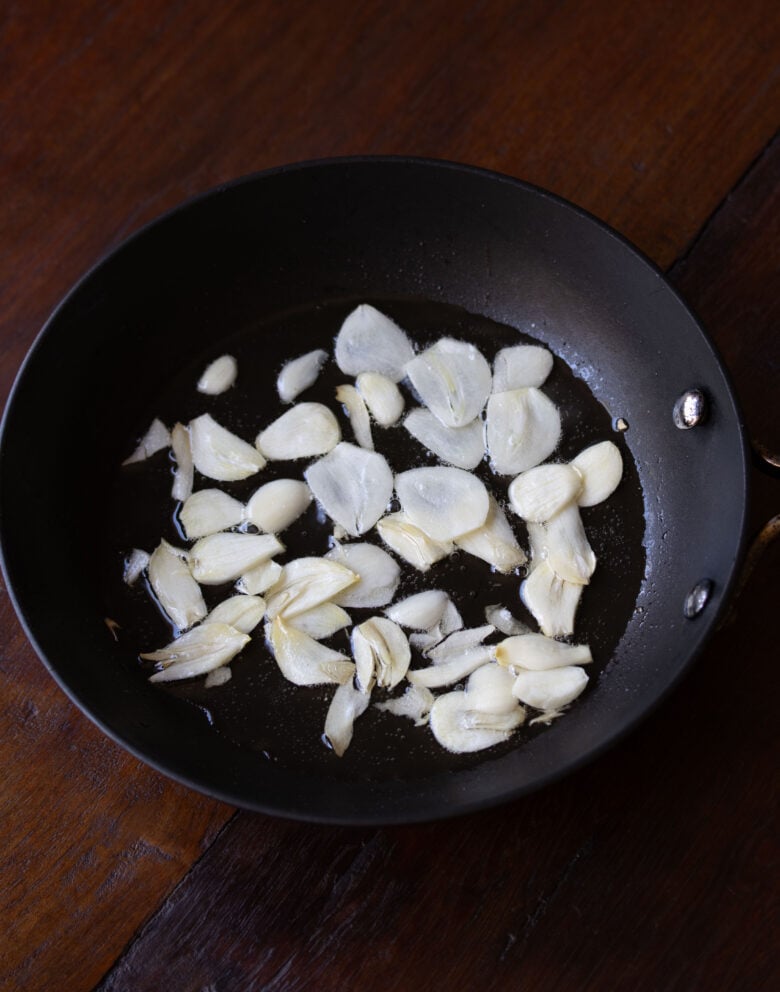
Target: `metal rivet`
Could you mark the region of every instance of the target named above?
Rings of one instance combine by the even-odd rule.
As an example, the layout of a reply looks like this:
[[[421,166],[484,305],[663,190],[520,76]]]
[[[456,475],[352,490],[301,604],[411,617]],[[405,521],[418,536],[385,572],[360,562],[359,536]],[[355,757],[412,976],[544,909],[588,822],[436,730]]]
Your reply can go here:
[[[689,619],[693,619],[702,612],[710,598],[714,585],[711,579],[703,579],[695,585],[686,597],[684,605],[684,616]]]
[[[700,424],[706,419],[707,411],[707,402],[704,393],[698,389],[690,389],[681,395],[675,403],[673,410],[673,419],[676,427],[683,430],[687,430]]]

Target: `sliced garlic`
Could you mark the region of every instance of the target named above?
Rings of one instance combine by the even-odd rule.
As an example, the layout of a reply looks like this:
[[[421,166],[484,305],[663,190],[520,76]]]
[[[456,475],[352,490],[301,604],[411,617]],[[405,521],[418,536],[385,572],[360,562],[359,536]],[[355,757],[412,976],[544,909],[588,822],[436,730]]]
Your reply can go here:
[[[234,481],[250,477],[265,466],[265,457],[253,447],[220,425],[208,414],[204,414],[191,421],[189,428],[194,466],[203,476],[220,481]]]
[[[220,533],[201,538],[191,549],[189,558],[190,568],[193,578],[201,584],[213,585],[236,580],[246,572],[284,550],[284,545],[273,535],[256,535],[237,533]]]
[[[546,348],[535,345],[517,345],[502,349],[497,354],[494,362],[493,379],[493,392],[499,392],[531,387],[541,387],[551,372],[553,365],[553,356]]]
[[[348,681],[339,686],[336,690],[326,715],[324,730],[324,734],[336,755],[342,757],[352,740],[355,720],[364,713],[369,704],[370,696],[360,691],[353,686],[352,682]]]
[[[389,619],[403,627],[421,631],[431,630],[440,622],[449,599],[447,593],[442,590],[431,589],[413,595],[397,603],[385,610],[385,614]]]
[[[441,618],[435,626],[423,632],[412,634],[409,639],[412,647],[425,654],[438,644],[454,631],[463,629],[463,621],[454,603],[448,597]]]
[[[405,404],[403,395],[394,381],[386,376],[376,372],[362,372],[357,376],[356,385],[371,415],[380,426],[389,427],[397,423],[403,412]]]
[[[571,503],[576,501],[582,489],[582,476],[567,464],[547,464],[535,467],[518,475],[509,486],[508,493],[512,508],[523,520],[541,523],[545,522]]]
[[[362,304],[350,313],[343,323],[335,341],[335,358],[339,368],[346,374],[356,376],[363,372],[377,372],[398,383],[405,375],[404,367],[414,356],[412,345],[403,330],[389,318],[368,304]]]
[[[193,480],[194,470],[192,454],[190,433],[184,425],[177,423],[173,428],[171,434],[171,445],[176,465],[171,495],[174,500],[183,502],[191,495],[193,487]]]
[[[531,387],[492,394],[487,403],[486,430],[487,446],[494,472],[501,475],[516,475],[538,465],[553,453],[559,442],[561,430],[560,414],[554,403],[537,388]]]
[[[352,621],[350,615],[341,607],[329,602],[325,602],[297,615],[288,622],[316,640],[326,639],[344,627],[351,626]]]
[[[476,468],[485,455],[483,422],[477,419],[464,426],[455,428],[444,426],[437,417],[425,408],[416,408],[409,413],[404,421],[404,426],[412,436],[443,461],[460,468],[470,470]]]
[[[492,377],[489,365],[475,346],[449,338],[443,338],[407,363],[406,373],[424,405],[447,427],[462,427],[479,417],[491,391]]]
[[[135,584],[149,564],[150,558],[148,553],[140,549],[133,549],[129,556],[125,560],[123,574],[123,580],[129,587]]]
[[[373,617],[354,628],[352,632],[352,649],[356,667],[356,676],[359,688],[364,692],[369,692],[375,683],[381,687],[390,689],[396,686],[407,673],[411,657],[410,647],[406,636],[398,625],[383,617]]]
[[[321,403],[304,402],[295,405],[279,417],[260,433],[256,439],[256,448],[270,460],[287,461],[321,455],[331,451],[339,442],[341,438],[340,428],[333,412]]]
[[[185,630],[204,618],[208,611],[200,589],[190,571],[187,561],[187,553],[173,547],[163,539],[150,557],[148,568],[148,578],[157,601],[176,628]]]
[[[588,676],[582,668],[575,666],[567,666],[549,670],[539,671],[520,671],[514,682],[513,693],[521,702],[550,714],[559,711],[582,693],[588,682]]]
[[[203,394],[212,395],[218,395],[226,391],[233,386],[236,380],[238,369],[236,360],[233,356],[226,354],[211,362],[201,376],[197,384],[197,390]]]
[[[243,520],[244,507],[240,502],[220,490],[214,489],[204,489],[192,494],[184,503],[178,515],[187,538],[191,540],[220,532],[235,526]]]
[[[281,613],[287,619],[293,618],[326,602],[330,601],[342,591],[359,580],[356,574],[339,563],[316,557],[303,557],[286,563],[276,584],[266,591],[267,615],[272,619]]]
[[[519,545],[509,522],[494,497],[489,497],[489,510],[486,520],[482,526],[458,537],[455,542],[459,548],[485,561],[498,571],[507,574],[526,562],[526,555]]]
[[[583,481],[582,490],[577,501],[581,507],[590,507],[606,499],[617,487],[622,477],[623,471],[622,455],[616,445],[610,441],[603,441],[584,449],[571,463],[572,468],[579,472]]]
[[[496,604],[485,607],[485,616],[486,620],[502,633],[508,636],[530,633],[531,629],[525,624],[515,618],[508,608],[499,604]]]
[[[286,403],[290,403],[301,393],[314,384],[328,356],[326,351],[320,349],[312,351],[286,363],[282,369],[277,379],[277,391],[281,400]]]
[[[488,624],[477,628],[460,629],[451,633],[444,639],[426,653],[434,663],[439,664],[446,660],[452,659],[481,644],[488,637],[496,631],[492,624]]]
[[[510,637],[498,644],[495,649],[495,656],[498,663],[506,667],[521,668],[540,671],[572,665],[586,664],[593,660],[588,645],[570,645],[539,634],[532,633]]]
[[[437,697],[431,709],[430,718],[431,729],[437,741],[446,749],[455,753],[468,753],[488,748],[508,740],[513,730],[525,720],[525,712],[520,706],[505,714],[480,714],[471,708],[468,692],[454,691]]]
[[[492,661],[475,670],[469,678],[466,688],[471,708],[483,713],[498,714],[513,713],[517,707],[517,698],[512,694],[516,679],[512,672]]]
[[[414,721],[416,727],[428,724],[430,711],[434,701],[434,695],[423,686],[409,685],[402,696],[375,704],[376,709],[388,712],[397,716],[404,716]]]
[[[536,564],[526,580],[522,584],[520,590],[521,599],[538,624],[543,634],[549,637],[567,636],[573,634],[575,617],[584,586],[581,584],[569,582],[558,577],[547,561],[543,560]],[[519,630],[511,633],[521,633]]]
[[[483,483],[473,475],[461,469],[451,467],[437,466],[410,470],[397,475],[395,481],[396,491],[409,520],[436,541],[450,541],[479,527],[485,523],[490,506],[488,493]]]
[[[367,543],[338,544],[325,555],[326,559],[338,562],[358,575],[358,582],[350,586],[336,596],[334,601],[339,605],[347,607],[372,608],[384,606],[391,602],[400,580],[400,568],[391,556],[375,545]]]
[[[160,419],[155,418],[132,454],[121,463],[127,465],[142,461],[147,459],[159,451],[169,447],[171,443],[171,434]]]
[[[191,678],[205,674],[232,660],[250,640],[249,636],[224,623],[209,623],[195,627],[160,650],[139,655],[142,659],[156,662],[162,669],[149,678],[150,682],[165,682]]]
[[[426,572],[432,565],[449,555],[454,549],[454,543],[436,541],[411,522],[407,514],[400,511],[383,517],[377,524],[377,529],[383,541],[397,554],[421,572]]]
[[[374,446],[368,409],[362,396],[354,386],[347,384],[343,384],[337,387],[335,395],[337,401],[343,405],[350,422],[356,442],[362,447],[374,451]]]
[[[272,622],[266,624],[266,635],[273,651],[275,659],[284,677],[296,685],[303,686],[331,683],[343,684],[352,679],[355,671],[354,663],[341,654],[327,647],[288,623],[278,615]]]
[[[279,533],[291,525],[307,508],[311,502],[312,496],[308,486],[303,481],[292,479],[277,479],[260,487],[249,500],[244,510],[244,520],[253,524],[265,533]]]
[[[486,645],[481,645],[464,650],[446,661],[423,668],[408,671],[407,678],[411,683],[431,689],[444,687],[460,681],[480,667],[492,661],[493,657],[493,647]]]
[[[264,600],[260,596],[234,595],[217,605],[208,615],[205,619],[204,624],[215,623],[224,623],[245,634],[250,634],[263,618],[266,608]]]
[[[282,571],[282,566],[273,560],[268,560],[257,565],[242,574],[236,584],[236,588],[239,593],[247,595],[258,595],[264,593],[278,581]]]
[[[232,678],[232,671],[228,665],[224,665],[209,672],[206,677],[203,684],[205,688],[214,688],[226,684]]]
[[[333,451],[310,466],[304,474],[306,480],[313,494],[330,518],[345,529],[350,536],[358,536],[369,530],[379,519],[385,511],[392,495],[393,479],[391,470],[384,456],[342,441]]]
[[[578,506],[570,505],[562,510],[544,524],[531,540],[539,542],[542,557],[559,577],[567,581],[583,585],[587,584],[596,567],[596,557],[587,539]]]

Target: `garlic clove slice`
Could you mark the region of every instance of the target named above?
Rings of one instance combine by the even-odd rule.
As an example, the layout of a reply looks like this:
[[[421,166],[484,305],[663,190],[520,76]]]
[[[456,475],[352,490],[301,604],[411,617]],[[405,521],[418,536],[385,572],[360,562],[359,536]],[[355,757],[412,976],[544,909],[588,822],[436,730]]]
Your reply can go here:
[[[559,442],[561,431],[560,413],[554,403],[537,388],[530,387],[496,393],[490,396],[487,404],[486,431],[487,447],[493,469],[499,475],[516,475],[538,465],[552,454]]]
[[[375,704],[376,709],[388,712],[397,716],[404,716],[414,721],[415,726],[423,726],[429,722],[429,714],[434,701],[434,697],[430,690],[421,686],[409,685],[402,696]]]
[[[278,616],[271,622],[266,624],[266,635],[281,673],[289,681],[300,686],[305,686],[332,683],[343,684],[351,680],[355,671],[354,663],[341,654],[327,647],[289,624],[282,617]]]
[[[146,460],[159,451],[169,447],[171,443],[171,434],[159,418],[155,418],[132,454],[122,462],[123,466]]]
[[[580,695],[588,683],[588,676],[580,666],[566,666],[549,670],[539,671],[522,671],[517,674],[512,691],[515,697],[525,704],[550,714],[559,711]]]
[[[502,666],[540,671],[572,665],[579,665],[592,662],[591,652],[587,645],[572,645],[552,639],[541,634],[532,633],[510,637],[498,644],[495,649],[496,660]]]
[[[540,523],[545,522],[571,503],[576,501],[582,489],[582,478],[578,472],[567,464],[547,464],[538,466],[518,475],[509,486],[508,492],[510,504],[515,513],[525,520]]]
[[[232,677],[232,671],[228,665],[224,665],[209,672],[206,677],[203,684],[204,688],[214,688],[226,684]]]
[[[264,593],[278,581],[282,571],[282,566],[273,560],[267,560],[253,567],[242,574],[236,584],[236,588],[239,593],[252,596]]]
[[[246,572],[284,550],[284,545],[273,535],[254,535],[238,533],[220,533],[201,538],[191,549],[189,559],[192,576],[198,583],[210,585],[236,580]]]
[[[220,425],[208,414],[204,414],[191,421],[189,428],[194,466],[204,476],[219,481],[234,481],[250,477],[265,466],[265,458],[254,447]]]
[[[159,604],[174,626],[180,630],[185,630],[204,618],[208,611],[200,589],[190,571],[187,553],[173,547],[163,539],[150,557],[148,569],[148,576],[151,587]]]
[[[451,633],[447,637],[426,653],[434,663],[438,664],[445,660],[458,656],[468,650],[482,644],[485,639],[495,632],[495,628],[490,623],[477,628],[460,629]]]
[[[404,421],[404,426],[411,435],[430,451],[443,461],[461,469],[472,470],[482,461],[485,453],[483,423],[478,418],[462,427],[447,427],[427,409],[417,408],[409,413]]]
[[[361,372],[356,378],[356,385],[371,415],[378,424],[383,427],[389,427],[397,423],[403,412],[405,404],[403,395],[394,381],[386,376],[376,372]]]
[[[312,499],[312,494],[305,482],[293,479],[277,479],[262,486],[255,492],[246,505],[243,515],[244,520],[253,524],[262,531],[268,533],[279,533],[288,527],[305,512]]]
[[[413,347],[403,330],[389,318],[368,304],[362,304],[352,311],[344,321],[336,338],[335,347],[335,358],[338,366],[345,374],[356,376],[364,372],[377,372],[397,383],[405,376],[404,366],[414,357]]]
[[[436,589],[430,589],[413,595],[397,603],[385,610],[385,614],[389,619],[403,627],[419,631],[427,631],[435,627],[441,620],[449,598],[446,592]]]
[[[140,549],[133,549],[124,562],[123,580],[128,586],[132,586],[138,580],[149,565],[150,557],[148,553]]]
[[[400,511],[383,517],[377,524],[377,529],[383,541],[397,554],[421,572],[427,572],[432,565],[449,555],[454,549],[454,543],[436,541],[419,528],[412,524],[407,514]]]
[[[329,356],[325,350],[314,350],[286,363],[279,374],[277,381],[277,392],[283,403],[291,403],[301,393],[313,385],[318,378],[323,365]]]
[[[292,560],[284,565],[280,576],[276,584],[266,591],[267,615],[272,619],[281,614],[287,619],[293,618],[326,602],[330,601],[342,591],[358,581],[358,576],[353,572],[339,563],[316,557],[307,557]]]
[[[439,744],[453,753],[467,753],[485,749],[508,740],[513,730],[523,722],[525,713],[522,707],[517,707],[514,713],[497,715],[484,714],[481,723],[470,706],[467,692],[461,691],[453,691],[440,696],[435,700],[430,713],[431,730]],[[494,726],[484,726],[491,722]]]
[[[191,540],[217,533],[235,526],[243,520],[244,507],[240,502],[218,489],[205,489],[192,494],[184,503],[179,513],[180,520],[187,538]]]
[[[541,532],[535,534],[533,540],[539,542],[541,550],[541,557],[546,560],[558,577],[567,581],[583,585],[587,584],[596,567],[596,557],[587,539],[578,506],[570,505],[558,513],[543,525]]]
[[[408,680],[413,684],[432,689],[444,687],[458,682],[482,666],[493,660],[493,647],[485,645],[478,645],[464,650],[448,660],[432,664],[425,668],[410,670],[407,674]]]
[[[491,661],[474,671],[469,678],[466,688],[470,707],[480,712],[498,715],[512,713],[517,709],[517,699],[513,694],[515,675],[507,669]]]
[[[606,499],[617,487],[623,475],[623,460],[618,448],[612,441],[605,441],[593,445],[585,449],[571,462],[571,466],[581,475],[583,482],[582,490],[579,495],[578,502],[580,507],[590,507]]]
[[[333,451],[310,466],[304,476],[313,494],[330,518],[345,529],[350,536],[358,536],[369,530],[379,519],[385,511],[392,495],[393,479],[391,470],[385,458],[377,452],[371,452],[343,441],[335,447]]]
[[[462,427],[472,422],[481,414],[491,390],[492,376],[488,363],[474,345],[448,338],[443,338],[406,364],[406,373],[422,402],[446,427]]]
[[[326,715],[324,730],[324,736],[330,744],[337,757],[342,757],[352,740],[355,720],[364,713],[369,704],[370,696],[360,691],[353,686],[352,682],[348,681],[339,686],[336,690]]]
[[[139,655],[142,659],[156,662],[162,669],[149,677],[150,682],[167,682],[191,678],[208,673],[232,660],[250,640],[249,636],[224,623],[209,623],[195,627],[160,650]]]
[[[225,392],[233,386],[237,377],[238,369],[236,360],[233,356],[225,354],[209,364],[202,374],[197,384],[197,391],[207,395],[218,395]]]
[[[369,450],[374,450],[374,446],[368,409],[362,396],[354,386],[347,384],[343,384],[337,387],[335,395],[337,402],[342,404],[349,419],[355,439],[359,446]]]
[[[204,624],[219,623],[227,624],[242,633],[249,635],[265,616],[266,603],[260,596],[234,595],[217,605],[208,615],[205,619]]]
[[[488,623],[492,624],[496,629],[507,636],[512,636],[521,634],[532,633],[531,629],[527,625],[516,619],[509,609],[499,604],[496,604],[485,607],[485,617]]]
[[[485,523],[490,506],[488,493],[483,483],[473,475],[459,468],[437,466],[410,470],[397,475],[395,481],[396,491],[404,511],[411,522],[437,541],[450,541],[479,527]]]
[[[518,345],[502,349],[497,354],[494,362],[493,379],[493,391],[497,393],[526,387],[541,387],[551,372],[553,365],[553,356],[546,348],[535,345]]]
[[[400,580],[400,566],[382,549],[370,543],[338,544],[325,555],[326,559],[340,563],[358,575],[358,582],[338,594],[334,600],[337,604],[345,607],[374,608],[384,606],[391,602]]]
[[[316,640],[326,639],[344,627],[351,626],[352,622],[350,615],[341,607],[328,601],[302,613],[296,615],[289,623]]]
[[[396,686],[407,673],[411,657],[411,653],[407,637],[398,625],[383,617],[373,617],[353,629],[352,636],[352,647],[356,668],[356,677],[359,688],[364,692],[369,692],[375,683],[381,687],[390,689]]]
[[[534,568],[522,584],[520,590],[521,599],[538,624],[543,634],[549,637],[567,636],[573,634],[575,617],[584,586],[581,584],[569,582],[558,577],[547,561],[541,561]]]
[[[303,402],[293,406],[270,424],[256,438],[256,447],[268,460],[287,461],[321,455],[331,451],[341,440],[341,432],[335,416],[329,408],[320,403]]]
[[[183,502],[191,495],[193,488],[193,479],[194,471],[190,433],[184,425],[177,423],[173,428],[171,434],[171,445],[176,465],[171,495],[174,500]]]
[[[492,495],[489,499],[489,511],[486,520],[482,526],[458,537],[455,542],[457,546],[468,553],[484,560],[499,572],[507,574],[526,562],[526,555],[518,543],[511,526],[504,513]]]

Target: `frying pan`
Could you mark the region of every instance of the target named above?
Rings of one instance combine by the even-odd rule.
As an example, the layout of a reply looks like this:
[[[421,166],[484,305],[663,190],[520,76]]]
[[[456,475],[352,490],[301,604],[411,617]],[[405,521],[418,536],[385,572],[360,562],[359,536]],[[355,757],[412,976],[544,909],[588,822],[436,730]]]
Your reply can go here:
[[[368,824],[429,820],[503,802],[569,773],[621,738],[677,683],[712,633],[731,591],[745,538],[748,457],[739,410],[724,369],[702,327],[659,270],[619,235],[586,213],[552,194],[501,175],[447,162],[402,158],[358,158],[296,164],[240,179],[188,202],[136,233],[86,275],[51,315],[20,371],[6,410],[0,440],[0,528],[5,576],[21,622],[44,663],[71,699],[113,739],[155,768],[201,791],[246,808],[313,821]],[[236,331],[275,315],[362,299],[446,304],[532,334],[573,370],[610,418],[622,418],[630,427],[621,438],[642,500],[635,536],[645,561],[629,614],[621,616],[609,663],[565,717],[516,746],[414,775],[354,774],[265,759],[214,730],[198,709],[153,687],[106,628],[106,583],[100,562],[110,477],[168,379],[194,357],[217,354]],[[674,412],[680,398],[695,388],[707,412],[691,430],[677,427]]]

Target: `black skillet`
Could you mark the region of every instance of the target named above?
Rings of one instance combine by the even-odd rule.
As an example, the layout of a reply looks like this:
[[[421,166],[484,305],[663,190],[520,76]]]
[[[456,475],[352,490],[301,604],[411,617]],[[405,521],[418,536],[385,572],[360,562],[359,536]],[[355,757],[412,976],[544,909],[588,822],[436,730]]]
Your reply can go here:
[[[242,179],[187,203],[137,233],[86,275],[51,316],[22,368],[6,410],[0,442],[0,529],[5,573],[20,619],[42,660],[66,692],[107,734],[146,762],[193,787],[243,807],[315,821],[359,823],[420,822],[516,798],[571,771],[619,739],[673,687],[710,637],[732,588],[743,545],[747,505],[747,459],[740,414],[725,372],[700,324],[658,270],[617,234],[571,204],[513,179],[464,166],[416,159],[367,158],[294,165]],[[223,421],[248,437],[277,410],[269,386],[283,357],[326,342],[353,304],[368,299],[406,323],[419,341],[444,332],[475,336],[486,352],[520,334],[537,338],[558,356],[551,391],[573,396],[571,445],[611,436],[623,449],[628,472],[615,508],[591,519],[605,577],[582,619],[602,655],[587,692],[561,720],[520,734],[509,746],[466,759],[431,755],[429,740],[376,717],[340,763],[321,746],[309,715],[324,713],[324,697],[285,695],[272,715],[249,704],[257,662],[235,663],[228,705],[207,707],[196,689],[167,693],[148,685],[136,659],[139,638],[163,635],[160,619],[139,617],[140,634],[132,629],[136,599],[122,601],[120,551],[132,542],[133,509],[145,506],[144,488],[170,484],[165,458],[116,490],[117,467],[154,411],[168,419],[198,411],[173,408],[171,383],[188,383],[208,358],[230,348],[250,348],[255,366],[241,365],[240,383],[256,376],[257,414],[226,406]],[[707,415],[692,429],[681,429],[674,405],[692,388],[703,397]],[[492,591],[488,572],[461,581],[480,607]],[[316,749],[296,745],[302,735],[316,740]],[[122,625],[116,641],[104,618]],[[509,606],[518,611],[516,581]]]

